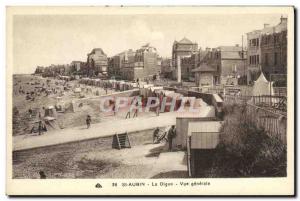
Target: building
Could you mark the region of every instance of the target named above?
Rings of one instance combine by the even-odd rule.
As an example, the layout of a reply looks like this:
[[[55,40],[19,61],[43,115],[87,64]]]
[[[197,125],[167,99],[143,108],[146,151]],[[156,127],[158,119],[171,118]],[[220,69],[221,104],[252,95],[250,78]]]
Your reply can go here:
[[[273,74],[282,74],[286,75],[287,73],[287,18],[281,17],[280,23],[272,28],[273,29],[263,31],[261,37],[261,46],[260,44],[261,52],[261,69],[268,79],[270,79],[270,75]]]
[[[264,28],[260,30],[255,30],[251,32],[247,33],[248,54],[247,61],[248,71],[247,78],[248,84],[253,83],[253,81],[257,79],[262,70],[269,79],[269,73],[276,74],[286,74],[287,56],[287,18],[281,16],[280,23],[277,25],[272,27],[268,24],[264,24]]]
[[[165,78],[172,78],[172,69],[173,71],[172,64],[172,59],[170,58],[163,58],[161,62],[161,68],[160,73],[161,71],[161,76]]]
[[[192,54],[190,57],[186,57],[182,59],[181,60],[181,65],[184,70],[185,68],[188,76],[188,80],[194,82],[195,80],[195,73],[193,73],[193,70],[197,68],[203,61],[204,57],[205,59],[209,51],[209,48],[207,48],[204,50],[203,50],[200,48],[197,52]]]
[[[234,46],[221,46],[217,48],[213,48],[211,49],[207,48],[205,53],[201,59],[199,64],[197,68],[193,69],[192,72],[195,73],[195,81],[198,86],[203,86],[226,85],[233,85],[242,84],[246,77],[247,73],[246,63],[246,59],[247,51],[243,48],[238,45]]]
[[[158,75],[160,71],[160,68],[158,56],[156,49],[148,44],[146,44],[139,49],[135,51],[134,57],[127,55],[126,54],[125,59],[121,69],[121,75],[122,79],[129,80],[137,80],[152,79],[153,77]]]
[[[134,61],[135,56],[135,52],[131,49],[124,51],[114,56],[109,59],[108,69],[108,73],[110,77],[113,76],[118,78],[122,78],[121,72],[125,73],[123,69],[122,71],[122,68],[128,68],[130,63],[133,63]]]
[[[71,66],[72,74],[81,74],[81,75],[86,73],[85,71],[87,70],[85,69],[86,65],[85,62],[79,61],[72,61],[70,65]]]
[[[90,76],[98,76],[99,74],[106,75],[107,75],[107,70],[108,60],[107,56],[101,48],[96,48],[92,50],[91,53],[87,54],[87,75]]]
[[[195,79],[196,85],[201,87],[206,86],[212,86],[217,85],[219,80],[220,72],[218,71],[213,67],[205,63],[201,63],[203,64],[200,64],[199,68],[194,69],[193,71],[195,74]]]
[[[62,75],[72,75],[74,72],[74,70],[70,64],[67,64],[63,65],[63,71]]]
[[[174,67],[173,78],[177,80],[180,73],[180,77],[179,82],[181,79],[188,80],[191,73],[189,66],[189,60],[184,58],[188,58],[190,57],[194,54],[198,52],[198,44],[193,42],[188,39],[184,37],[183,39],[179,41],[179,42],[175,40],[173,44],[172,53],[172,64]],[[180,64],[183,63],[183,65]]]
[[[247,33],[247,40],[248,48],[247,63],[248,69],[247,76],[247,80],[248,84],[249,84],[255,80],[256,80],[258,75],[259,75],[261,68],[261,52],[260,48],[261,34],[262,31],[260,30],[257,30]],[[267,26],[269,25],[265,24],[265,28],[267,28]]]
[[[220,84],[230,85],[232,83],[228,83],[229,78],[237,78],[238,81],[239,79],[239,84],[246,84],[247,66],[246,64],[247,60],[247,52],[246,48],[245,48],[238,45],[234,46],[224,46],[218,47],[218,51],[219,51],[218,55],[220,55],[220,61],[221,67],[220,65],[221,77]]]
[[[45,72],[45,68],[41,66],[37,66],[35,72],[35,74],[43,74]]]

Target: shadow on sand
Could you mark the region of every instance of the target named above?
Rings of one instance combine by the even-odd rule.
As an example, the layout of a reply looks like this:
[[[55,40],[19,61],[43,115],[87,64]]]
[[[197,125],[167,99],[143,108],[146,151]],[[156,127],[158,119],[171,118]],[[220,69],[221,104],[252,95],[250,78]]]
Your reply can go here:
[[[168,152],[168,148],[167,148],[166,144],[162,144],[162,145],[149,150],[149,154],[145,155],[145,157],[158,157],[161,153]]]
[[[182,171],[177,170],[173,170],[175,171],[163,172],[153,176],[154,177],[150,177],[153,179],[162,178],[188,178],[188,172],[186,171],[180,170]]]

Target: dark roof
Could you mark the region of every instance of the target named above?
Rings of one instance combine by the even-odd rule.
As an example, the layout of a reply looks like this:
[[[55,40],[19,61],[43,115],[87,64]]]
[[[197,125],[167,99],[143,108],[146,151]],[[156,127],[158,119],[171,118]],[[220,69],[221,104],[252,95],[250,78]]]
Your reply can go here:
[[[192,44],[194,43],[185,37],[183,39],[178,42],[178,43],[185,44]]]
[[[224,59],[242,59],[242,47],[238,46],[221,46],[217,48],[221,51],[221,58]],[[248,54],[247,53],[247,52],[244,47],[244,55]],[[244,59],[246,59],[246,56],[244,56]]]
[[[102,53],[100,54],[105,54],[103,50],[101,49],[103,48],[95,48],[91,51],[92,52],[88,54],[93,54],[97,51],[100,51]]]
[[[215,72],[216,70],[212,67],[207,64],[204,63],[202,64],[197,68],[193,69],[192,72]]]

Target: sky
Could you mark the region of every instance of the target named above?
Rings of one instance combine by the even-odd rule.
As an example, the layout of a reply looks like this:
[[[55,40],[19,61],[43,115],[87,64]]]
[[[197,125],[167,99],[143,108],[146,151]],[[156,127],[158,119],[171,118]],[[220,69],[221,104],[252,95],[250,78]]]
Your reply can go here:
[[[198,47],[204,48],[208,47],[212,48],[224,45],[233,45],[242,43],[242,35],[244,35],[244,45],[246,42],[246,33],[254,30],[263,28],[264,23],[269,23],[272,27],[280,22],[281,14],[256,14],[252,15],[246,14],[218,15],[214,14],[172,15],[151,15],[146,15],[15,15],[13,19],[13,51],[14,73],[33,73],[37,66],[48,66],[52,64],[67,64],[74,60],[86,61],[88,53],[94,48],[102,48],[109,57],[128,49],[135,50],[148,43],[157,48],[158,54],[163,57],[171,57],[172,53],[172,47],[174,40],[180,41],[184,36],[194,42],[198,42]]]

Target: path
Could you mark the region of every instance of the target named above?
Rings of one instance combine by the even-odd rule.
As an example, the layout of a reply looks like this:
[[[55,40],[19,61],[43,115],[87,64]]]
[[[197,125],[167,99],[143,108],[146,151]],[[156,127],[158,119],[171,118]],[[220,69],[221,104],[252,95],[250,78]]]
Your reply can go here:
[[[101,137],[112,136],[117,133],[142,131],[143,130],[153,129],[157,127],[164,127],[176,124],[176,116],[182,116],[183,114],[175,112],[169,112],[167,113],[162,113],[158,116],[144,116],[136,118],[126,119],[118,119],[110,121],[103,122],[95,124],[92,124],[90,129],[86,129],[86,127],[82,126],[71,128],[51,131],[47,132],[42,135],[33,134],[14,136],[13,139],[13,150],[15,151],[41,147],[60,144],[79,141],[84,140],[92,139]],[[206,116],[212,111],[210,106],[205,107],[201,108],[200,112],[195,115],[201,117]],[[183,115],[188,115],[186,113]]]

